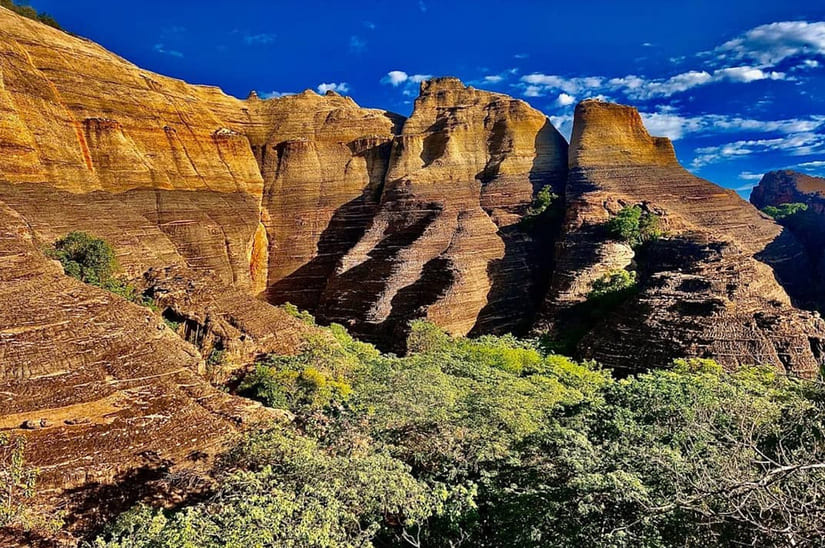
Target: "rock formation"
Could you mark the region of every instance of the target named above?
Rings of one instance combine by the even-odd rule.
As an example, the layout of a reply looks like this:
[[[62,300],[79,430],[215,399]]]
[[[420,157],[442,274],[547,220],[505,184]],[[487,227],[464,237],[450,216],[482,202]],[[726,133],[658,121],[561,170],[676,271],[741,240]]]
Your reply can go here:
[[[691,175],[678,164],[670,141],[648,135],[636,109],[593,100],[582,102],[576,109],[569,159],[569,175],[566,190],[567,212],[562,239],[557,247],[556,270],[537,330],[548,328],[557,336],[575,336],[580,353],[610,366],[633,371],[661,364],[676,356],[710,356],[727,365],[773,363],[799,375],[814,375],[822,365],[825,325],[817,315],[794,309],[790,298],[803,290],[806,253],[794,236],[739,198],[737,194]],[[604,224],[623,207],[637,205],[661,216],[668,235],[637,255],[629,244],[610,238]],[[589,322],[582,319],[593,281],[607,273],[625,267],[639,270],[639,291],[607,316]]]
[[[825,179],[787,170],[766,173],[751,193],[750,201],[758,208],[763,209],[768,206],[778,206],[791,203],[801,203],[807,205],[807,210],[779,221],[782,225],[787,227],[806,247],[811,267],[809,290],[804,299],[809,306],[813,306],[821,311],[825,311]]]
[[[484,331],[517,330],[531,317],[535,287],[541,283],[540,265],[532,261],[535,241],[522,223],[536,192],[546,185],[560,192],[566,171],[566,143],[544,116],[521,101],[499,94],[475,90],[450,77],[423,82],[412,116],[404,123],[402,134],[394,140],[380,206],[365,234],[340,262],[325,292],[320,317],[348,323],[355,332],[379,340],[400,341],[409,318],[426,317],[454,334],[467,334],[476,326],[484,326]]]
[[[669,140],[649,136],[635,109],[588,100],[578,106],[571,148],[542,113],[517,99],[468,87],[452,77],[423,82],[410,119],[380,110],[360,108],[351,98],[311,92],[277,99],[235,99],[212,87],[196,86],[144,71],[94,44],[0,9],[0,368],[4,384],[0,406],[2,428],[27,435],[30,461],[44,469],[44,484],[64,489],[92,481],[106,481],[155,460],[178,463],[215,448],[239,428],[267,413],[214,389],[199,375],[210,352],[222,349],[244,366],[262,352],[293,352],[312,328],[271,305],[290,301],[387,348],[400,349],[410,318],[427,318],[455,335],[527,331],[576,334],[576,353],[626,371],[661,365],[678,356],[712,356],[731,368],[744,363],[772,363],[801,376],[815,373],[825,360],[825,326],[819,316],[797,308],[811,287],[806,250],[795,236],[728,191],[693,176],[679,166]],[[39,250],[72,230],[82,230],[110,241],[127,276],[156,299],[176,333],[157,314],[67,277]],[[604,223],[624,206],[637,204],[662,216],[667,236],[637,251],[606,234]],[[624,267],[639,271],[638,291],[596,321],[583,312],[594,279]],[[790,185],[766,182],[754,195],[772,203],[791,197],[821,211],[821,188],[803,178]],[[545,190],[559,196],[546,212],[533,207]]]

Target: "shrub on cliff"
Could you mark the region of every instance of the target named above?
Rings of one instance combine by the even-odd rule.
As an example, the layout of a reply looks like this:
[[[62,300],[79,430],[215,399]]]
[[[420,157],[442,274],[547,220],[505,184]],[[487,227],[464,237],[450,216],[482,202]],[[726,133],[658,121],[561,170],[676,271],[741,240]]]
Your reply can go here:
[[[110,279],[118,267],[114,249],[104,240],[93,236],[84,232],[74,231],[54,243],[54,248],[48,252],[49,256],[60,261],[66,274],[87,283],[95,285],[102,285]]]
[[[784,203],[777,206],[766,206],[762,211],[778,221],[792,216],[798,213],[806,211],[808,208],[807,204],[801,203]]]
[[[108,242],[84,232],[74,231],[55,242],[53,247],[45,249],[45,255],[57,260],[62,264],[65,274],[80,280],[86,283],[100,287],[120,296],[129,301],[157,311],[157,307],[152,299],[139,292],[135,286],[122,279],[114,276],[119,268],[114,249]]]
[[[8,9],[24,17],[35,20],[55,28],[62,30],[61,27],[55,19],[46,13],[38,11],[32,7],[27,5],[18,5],[12,0],[0,0],[0,7]]]
[[[607,273],[592,282],[591,286],[591,290],[588,295],[588,300],[594,300],[610,298],[620,298],[625,296],[636,287],[637,280],[637,276],[636,272],[619,269]]]
[[[660,218],[657,214],[645,211],[638,205],[622,208],[619,213],[608,221],[606,227],[612,237],[626,242],[632,246],[636,247],[646,242],[658,239],[663,235]]]

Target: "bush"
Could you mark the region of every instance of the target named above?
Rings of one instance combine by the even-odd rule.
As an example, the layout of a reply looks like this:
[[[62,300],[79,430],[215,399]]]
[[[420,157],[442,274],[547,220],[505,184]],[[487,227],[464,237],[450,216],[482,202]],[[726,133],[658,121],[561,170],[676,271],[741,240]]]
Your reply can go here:
[[[114,250],[108,242],[84,232],[74,231],[54,243],[53,247],[45,250],[45,254],[49,257],[60,261],[64,269],[65,274],[87,283],[107,290],[131,302],[147,307],[158,313],[159,309],[152,298],[139,292],[135,286],[113,275],[119,268]]]
[[[597,279],[592,282],[591,289],[588,295],[588,299],[602,299],[607,297],[620,296],[626,295],[636,287],[637,279],[637,275],[635,271],[619,270],[613,270]]]
[[[218,483],[209,500],[185,504],[172,512],[140,506],[115,521],[97,541],[97,546],[241,546],[245,545],[312,546],[622,546],[669,547],[728,545],[764,546],[817,545],[825,531],[825,388],[815,383],[789,378],[763,366],[727,373],[712,359],[679,359],[665,369],[617,380],[607,372],[557,355],[543,356],[532,341],[490,336],[473,339],[451,337],[429,323],[414,323],[408,357],[381,355],[370,346],[353,340],[340,325],[325,330],[297,356],[270,356],[247,385],[295,410],[301,430],[281,429],[251,434],[221,459],[213,473]],[[343,378],[351,391],[333,396],[324,386]]]
[[[0,0],[0,7],[8,9],[24,17],[35,20],[60,30],[62,29],[55,19],[46,13],[39,12],[30,6],[26,5],[18,5],[12,0]]]
[[[798,213],[803,212],[808,210],[808,205],[804,203],[784,203],[777,206],[766,206],[762,211],[777,220],[781,220],[793,216]]]
[[[627,243],[634,247],[638,247],[646,242],[656,240],[663,235],[660,218],[657,214],[645,211],[638,205],[622,208],[617,215],[607,222],[607,229],[611,236]]]
[[[84,282],[100,286],[109,280],[118,267],[115,253],[112,247],[104,240],[90,235],[84,232],[74,231],[54,243],[54,248],[46,252],[49,256],[60,261],[67,275],[74,277]]]

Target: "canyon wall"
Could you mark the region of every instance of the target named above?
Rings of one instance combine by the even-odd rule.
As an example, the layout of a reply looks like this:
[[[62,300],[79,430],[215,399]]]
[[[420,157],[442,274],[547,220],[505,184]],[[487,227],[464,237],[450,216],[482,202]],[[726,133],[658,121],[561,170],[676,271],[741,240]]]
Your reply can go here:
[[[550,330],[557,338],[572,338],[579,354],[624,371],[640,370],[667,362],[671,356],[710,356],[726,366],[771,363],[799,375],[814,376],[822,365],[825,326],[818,315],[793,308],[792,299],[805,293],[807,256],[804,248],[792,234],[743,201],[734,191],[722,188],[690,174],[679,165],[670,141],[648,135],[636,109],[593,100],[580,103],[576,109],[569,159],[570,171],[566,191],[567,209],[563,235],[556,249],[556,270],[536,331]],[[624,207],[636,205],[660,217],[666,236],[638,250],[610,235],[604,225]],[[638,271],[638,291],[605,316],[593,318],[587,315],[588,295],[595,280],[619,268]]]
[[[766,172],[751,194],[749,201],[761,210],[768,206],[780,206],[784,204],[804,204],[808,209],[784,218],[780,218],[779,222],[794,234],[804,245],[808,253],[809,260],[808,291],[804,299],[809,307],[813,307],[825,313],[825,178],[812,176],[788,170]]]

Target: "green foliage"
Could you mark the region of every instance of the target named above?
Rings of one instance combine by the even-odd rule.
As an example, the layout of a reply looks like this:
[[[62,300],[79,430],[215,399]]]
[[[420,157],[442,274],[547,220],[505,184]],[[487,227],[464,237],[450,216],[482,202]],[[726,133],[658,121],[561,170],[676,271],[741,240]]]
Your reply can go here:
[[[300,311],[296,306],[291,303],[287,302],[282,305],[283,310],[284,310],[289,314],[294,317],[301,320],[309,325],[316,325],[315,318],[307,311]]]
[[[12,0],[0,0],[0,7],[8,9],[22,16],[32,19],[61,30],[62,29],[55,19],[46,13],[38,12],[33,7],[26,5],[18,5]]]
[[[84,282],[96,285],[101,285],[108,281],[118,268],[115,252],[111,246],[104,240],[90,235],[84,232],[74,231],[54,243],[54,248],[47,251],[49,256],[60,261],[67,275],[74,277]]]
[[[546,185],[537,192],[526,214],[522,220],[523,225],[532,226],[538,218],[544,214],[554,206],[558,201],[559,196],[552,192],[552,186]]]
[[[65,513],[61,511],[53,512],[49,515],[36,511],[32,505],[34,498],[39,471],[27,464],[24,457],[25,447],[25,438],[20,436],[12,437],[6,434],[0,433],[0,528],[13,527],[27,531],[35,531],[47,534],[55,534],[62,526]]]
[[[117,520],[93,544],[98,547],[242,547],[249,546],[354,547],[371,546],[371,540],[384,523],[394,523],[400,529],[420,525],[440,503],[439,496],[411,475],[407,466],[383,453],[356,453],[340,455],[320,447],[312,440],[288,431],[269,431],[250,436],[224,459],[219,488],[208,500],[176,512],[167,512],[139,506]]]
[[[637,281],[637,272],[620,269],[611,271],[592,282],[590,293],[588,295],[588,299],[601,299],[623,297],[635,289]]]
[[[606,227],[612,237],[627,242],[633,247],[638,247],[646,242],[655,240],[662,237],[661,220],[657,214],[646,211],[639,205],[622,208],[619,213],[608,221]]]
[[[825,521],[825,390],[819,385],[783,376],[768,368],[745,368],[731,375],[710,359],[679,359],[666,369],[618,380],[589,363],[580,364],[562,356],[541,354],[534,342],[508,337],[453,338],[425,321],[411,325],[408,357],[383,356],[370,346],[353,340],[340,325],[323,331],[296,356],[267,356],[245,382],[246,392],[268,403],[294,412],[299,430],[283,428],[250,435],[224,457],[214,472],[218,487],[209,499],[168,512],[139,506],[110,525],[96,546],[526,546],[641,546],[645,547],[731,545],[785,546],[816,543]]]
[[[11,438],[5,434],[0,434],[0,528],[12,525],[25,525],[28,520],[28,503],[33,496],[37,477],[37,471],[27,466],[24,459],[25,438],[21,437]]]
[[[54,243],[53,247],[45,250],[46,255],[61,262],[66,274],[82,281],[105,289],[129,301],[149,308],[156,312],[159,310],[153,299],[139,292],[135,286],[113,275],[119,268],[114,249],[104,240],[83,232],[74,231]]]
[[[784,203],[777,206],[766,206],[762,211],[777,220],[782,220],[786,218],[808,210],[808,205],[803,203]]]

